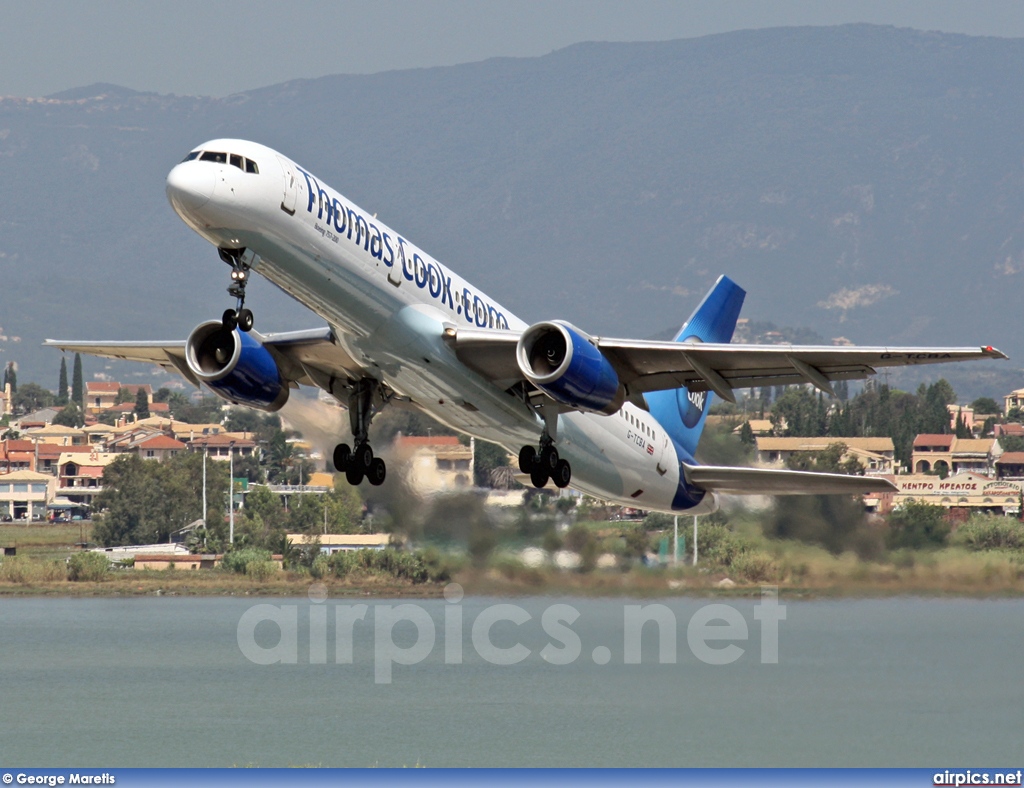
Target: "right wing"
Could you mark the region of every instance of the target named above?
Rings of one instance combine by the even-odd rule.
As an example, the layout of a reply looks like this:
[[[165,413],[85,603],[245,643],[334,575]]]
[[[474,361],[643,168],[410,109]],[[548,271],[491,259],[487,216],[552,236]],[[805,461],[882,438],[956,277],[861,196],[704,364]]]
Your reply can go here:
[[[832,395],[831,381],[868,378],[879,368],[990,359],[1005,359],[1006,355],[994,347],[874,347],[840,346],[758,345],[724,343],[664,342],[596,337],[592,342],[612,366],[629,397],[651,391],[685,388],[692,392],[711,390],[727,401],[735,401],[732,389],[808,383]],[[524,379],[515,355],[520,335],[517,331],[457,328],[445,335],[456,355],[463,363],[504,388]]]
[[[897,491],[896,486],[886,479],[877,477],[791,470],[718,466],[700,466],[683,463],[683,472],[688,483],[703,490],[727,494],[798,495],[814,495],[845,494],[854,495]]]

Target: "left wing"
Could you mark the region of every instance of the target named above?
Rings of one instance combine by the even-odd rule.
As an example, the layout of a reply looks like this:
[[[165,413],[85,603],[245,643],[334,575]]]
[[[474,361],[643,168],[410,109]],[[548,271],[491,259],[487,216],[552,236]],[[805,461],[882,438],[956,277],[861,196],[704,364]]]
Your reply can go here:
[[[810,495],[843,494],[854,495],[897,491],[896,486],[884,478],[865,476],[790,470],[717,466],[697,466],[683,463],[683,471],[687,482],[693,486],[712,492],[747,495]]]
[[[861,379],[873,375],[878,368],[987,359],[1006,359],[1006,355],[991,346],[943,348],[718,344],[694,342],[662,342],[594,337],[593,342],[615,370],[629,397],[651,391],[686,388],[692,392],[711,390],[727,401],[735,401],[732,389],[758,386],[809,383],[832,395],[831,381]],[[468,366],[504,388],[524,378],[516,358],[516,348],[520,334],[513,331],[456,328],[448,331],[447,338],[459,359]]]
[[[364,375],[361,367],[337,342],[330,328],[325,328],[261,335],[254,331],[249,332],[273,354],[283,377],[288,383],[325,387],[332,378],[357,379]],[[131,341],[98,342],[88,341],[64,341],[47,339],[44,346],[106,358],[155,364],[169,371],[179,373],[196,386],[201,384],[186,364],[186,341],[159,342]]]

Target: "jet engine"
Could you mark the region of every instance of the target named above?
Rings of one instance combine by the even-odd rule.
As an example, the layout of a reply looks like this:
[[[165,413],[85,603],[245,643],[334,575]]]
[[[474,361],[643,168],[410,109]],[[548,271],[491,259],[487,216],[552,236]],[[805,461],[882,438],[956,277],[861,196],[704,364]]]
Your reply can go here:
[[[574,408],[610,414],[618,411],[624,399],[624,390],[614,369],[597,347],[592,338],[571,324],[561,321],[552,321],[534,324],[522,334],[517,345],[517,359],[519,367],[528,381],[557,401]]]
[[[278,411],[287,401],[290,390],[282,378],[276,361],[255,333],[243,333],[237,330],[227,330],[221,321],[209,321],[201,324],[192,331],[186,343],[186,362],[192,373],[222,398],[231,402],[270,412]]]

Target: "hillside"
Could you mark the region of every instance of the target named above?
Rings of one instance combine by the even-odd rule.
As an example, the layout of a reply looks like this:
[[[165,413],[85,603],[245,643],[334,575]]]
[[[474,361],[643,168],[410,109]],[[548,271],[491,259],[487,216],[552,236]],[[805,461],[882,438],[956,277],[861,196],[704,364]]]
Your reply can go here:
[[[664,43],[576,45],[539,58],[497,59],[459,66],[295,81],[220,99],[139,93],[110,85],[85,86],[43,99],[0,99],[0,336],[0,361],[18,360],[21,379],[56,386],[57,354],[37,348],[43,337],[176,339],[226,306],[227,268],[172,212],[163,194],[165,174],[193,145],[219,135],[248,137],[280,149],[530,320],[562,316],[595,333],[648,336],[680,322],[719,273],[728,273],[749,291],[744,315],[864,343],[991,344],[1024,358],[1019,306],[1024,268],[1024,42],[856,25],[750,31]],[[318,320],[263,282],[249,295],[262,329],[313,326]]]

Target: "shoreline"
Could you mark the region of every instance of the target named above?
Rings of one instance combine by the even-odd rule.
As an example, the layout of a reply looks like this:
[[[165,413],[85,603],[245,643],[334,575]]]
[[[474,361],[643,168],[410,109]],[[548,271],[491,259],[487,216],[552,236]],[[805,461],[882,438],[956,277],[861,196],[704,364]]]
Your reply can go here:
[[[509,578],[495,570],[457,573],[450,582],[461,584],[467,596],[502,597],[510,598],[535,596],[596,597],[632,599],[688,597],[719,599],[760,597],[763,587],[775,588],[781,599],[879,599],[910,596],[926,598],[1005,599],[1024,597],[1024,580],[1004,578],[976,578],[976,582],[943,582],[931,577],[891,578],[889,582],[842,579],[829,583],[765,582],[740,582],[722,587],[723,573],[678,577],[663,573],[646,572],[637,577],[618,572]],[[203,597],[306,598],[315,583],[325,587],[328,599],[442,599],[447,582],[413,584],[375,576],[341,581],[331,578],[320,580],[296,573],[282,572],[283,576],[263,583],[241,575],[224,573],[201,578],[182,571],[144,571],[145,575],[106,578],[100,581],[78,581],[0,582],[0,600],[24,598],[94,598]]]

